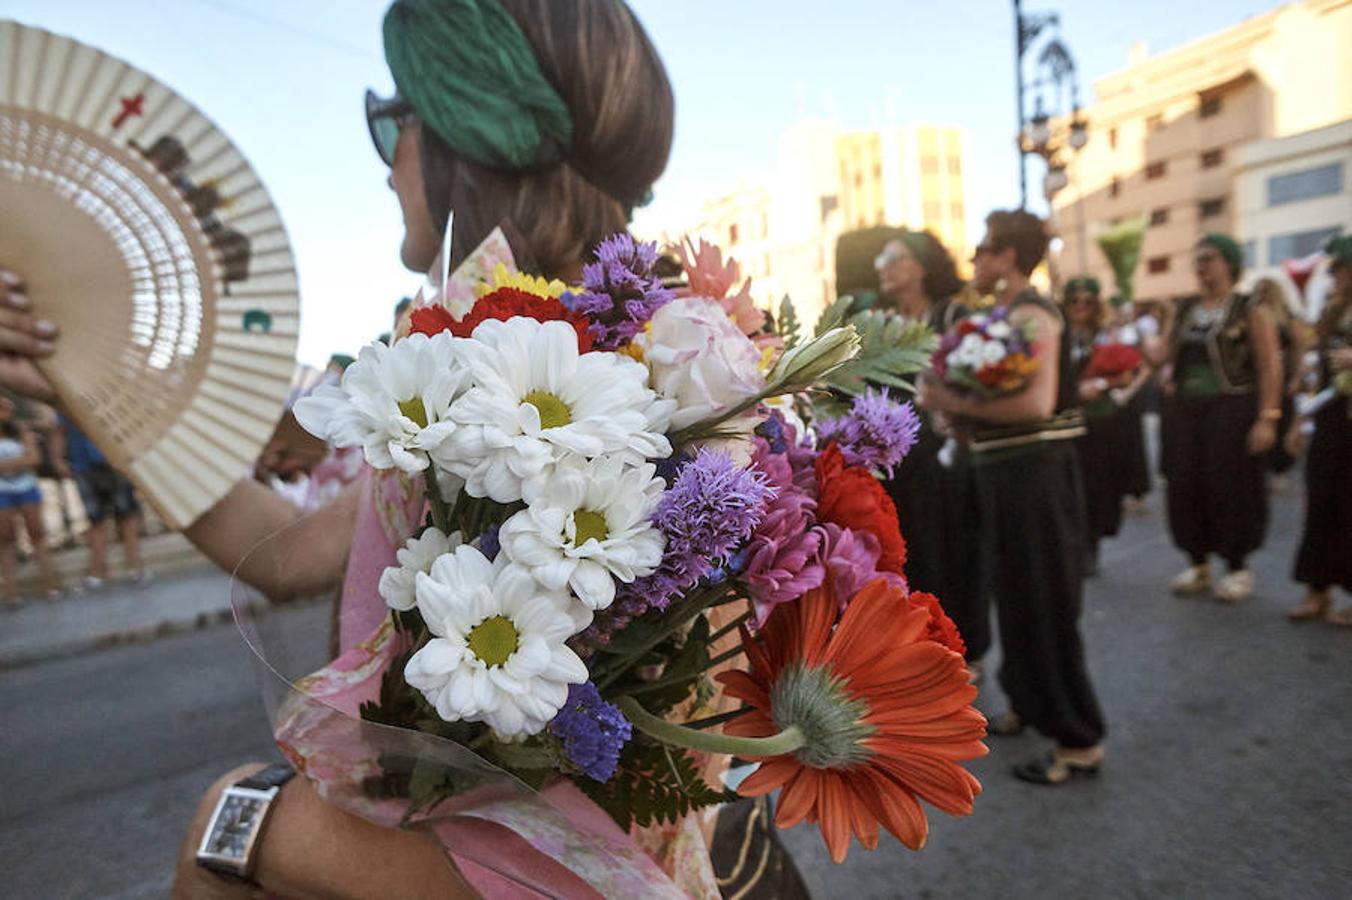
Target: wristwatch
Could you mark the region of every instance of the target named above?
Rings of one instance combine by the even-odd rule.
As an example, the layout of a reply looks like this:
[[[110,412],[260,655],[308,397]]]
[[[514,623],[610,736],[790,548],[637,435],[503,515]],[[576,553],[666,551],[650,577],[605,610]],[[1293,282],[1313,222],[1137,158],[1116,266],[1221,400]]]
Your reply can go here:
[[[283,785],[297,773],[289,763],[276,763],[224,789],[213,812],[196,855],[197,864],[220,875],[246,881],[251,880],[257,857],[256,848],[264,828],[272,803]]]

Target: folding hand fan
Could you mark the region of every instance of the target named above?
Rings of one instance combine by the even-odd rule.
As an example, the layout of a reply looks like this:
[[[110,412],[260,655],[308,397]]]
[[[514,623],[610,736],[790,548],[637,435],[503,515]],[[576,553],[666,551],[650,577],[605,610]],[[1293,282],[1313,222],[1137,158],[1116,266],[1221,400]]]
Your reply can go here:
[[[296,269],[283,223],[258,176],[232,142],[200,111],[149,75],[99,50],[39,29],[0,19],[0,262],[24,275],[36,314],[57,323],[63,332],[56,355],[41,364],[75,421],[174,527],[185,527],[218,501],[251,466],[282,412],[292,378],[299,320]]]

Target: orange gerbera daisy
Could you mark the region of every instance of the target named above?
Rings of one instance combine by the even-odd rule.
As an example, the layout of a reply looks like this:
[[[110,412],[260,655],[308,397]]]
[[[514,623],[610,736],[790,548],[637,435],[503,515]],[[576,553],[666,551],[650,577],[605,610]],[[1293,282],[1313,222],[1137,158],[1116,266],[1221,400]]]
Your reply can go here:
[[[743,642],[752,670],[720,673],[727,694],[747,702],[753,709],[724,726],[724,734],[763,738],[796,726],[806,739],[793,753],[762,758],[761,766],[738,789],[745,796],[761,795],[783,787],[775,824],[786,829],[804,819],[818,823],[834,862],[845,860],[852,832],[870,850],[877,846],[880,823],[908,847],[918,850],[926,841],[929,826],[917,797],[952,815],[969,815],[981,783],[957,763],[985,755],[985,717],[970,705],[976,695],[960,655],[927,638],[930,614],[923,606],[908,604],[904,591],[880,579],[859,590],[837,622],[837,604],[826,586],[776,608],[755,639],[743,629]]]

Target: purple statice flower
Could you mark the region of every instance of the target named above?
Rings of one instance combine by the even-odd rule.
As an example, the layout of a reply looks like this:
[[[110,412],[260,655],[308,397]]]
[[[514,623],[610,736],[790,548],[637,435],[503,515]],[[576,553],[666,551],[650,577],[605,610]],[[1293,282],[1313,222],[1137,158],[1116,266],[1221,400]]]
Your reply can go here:
[[[764,516],[766,505],[778,493],[762,472],[737,466],[727,452],[703,448],[681,469],[671,488],[660,499],[650,521],[667,540],[662,561],[655,573],[619,586],[612,607],[599,614],[584,636],[583,643],[603,643],[616,628],[615,617],[624,617],[626,622],[651,609],[664,610],[671,602],[708,575],[745,542]]]
[[[632,725],[615,706],[603,700],[593,682],[570,685],[567,700],[548,726],[549,732],[562,742],[566,758],[590,778],[602,783],[607,782],[614,773],[622,747],[631,737]]]
[[[752,533],[744,574],[754,607],[757,626],[762,625],[775,605],[796,599],[822,583],[826,574],[820,556],[825,534],[815,523],[816,502],[809,495],[789,487],[768,504],[765,517]]]
[[[784,430],[785,423],[783,415],[776,411],[764,419],[755,429],[755,434],[766,441],[769,454],[783,454],[786,450],[786,446]]]
[[[674,292],[662,285],[661,279],[652,273],[658,255],[655,242],[636,242],[628,233],[619,233],[603,240],[595,250],[596,260],[583,267],[583,290],[577,293],[565,292],[560,299],[566,308],[589,318],[594,350],[613,350],[627,343],[641,331],[655,312],[674,298]]]
[[[500,550],[499,532],[500,527],[495,524],[487,527],[479,536],[478,540],[479,550],[490,562],[494,560]]]
[[[871,388],[854,400],[850,413],[842,417],[823,420],[818,426],[818,440],[823,445],[834,441],[840,448],[846,464],[883,472],[890,478],[896,467],[916,444],[921,424],[911,403],[899,403],[892,399],[887,390],[875,391]]]
[[[874,534],[844,528],[833,523],[827,523],[822,526],[824,539],[821,557],[827,577],[842,610],[861,588],[880,577],[905,590],[909,590],[904,577],[896,573],[878,571],[877,564],[881,554],[881,544]]]

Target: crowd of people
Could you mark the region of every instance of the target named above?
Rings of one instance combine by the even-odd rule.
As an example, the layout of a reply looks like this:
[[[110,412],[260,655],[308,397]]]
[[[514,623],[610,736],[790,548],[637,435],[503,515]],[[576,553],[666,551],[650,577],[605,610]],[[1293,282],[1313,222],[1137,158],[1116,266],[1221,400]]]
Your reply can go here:
[[[1290,469],[1312,430],[1306,472],[1307,514],[1293,577],[1308,590],[1289,618],[1352,625],[1352,609],[1333,610],[1332,589],[1352,587],[1352,433],[1348,403],[1352,365],[1352,237],[1335,238],[1326,249],[1334,285],[1316,325],[1292,314],[1285,293],[1271,280],[1241,293],[1242,251],[1232,237],[1204,234],[1193,251],[1198,295],[1138,309],[1109,302],[1096,279],[1075,276],[1065,283],[1059,308],[1027,285],[1048,247],[1044,223],[1024,211],[992,213],[972,262],[976,278],[963,286],[950,254],[928,233],[897,229],[876,259],[880,305],[943,333],[962,317],[994,303],[1008,310],[1011,323],[1034,324],[1040,365],[1024,389],[992,400],[959,395],[921,373],[916,400],[927,413],[921,439],[889,486],[910,545],[907,575],[916,586],[937,593],[966,641],[970,669],[980,678],[982,660],[992,643],[989,609],[995,606],[1003,660],[998,679],[1010,709],[990,722],[992,735],[1016,734],[1029,724],[1056,742],[1049,756],[1014,768],[1023,779],[1052,785],[1099,767],[1105,727],[1086,668],[1078,626],[1084,578],[1098,573],[1098,544],[1119,533],[1125,504],[1137,504],[1152,488],[1144,415],[1155,404],[1160,409],[1160,474],[1164,480],[1169,533],[1188,565],[1170,587],[1180,597],[1211,595],[1223,603],[1240,603],[1255,591],[1250,556],[1263,545],[1268,523],[1268,472]],[[1302,415],[1296,414],[1298,394],[1323,389]],[[946,452],[944,437],[958,431],[965,437],[957,453]],[[1226,564],[1225,574],[1212,582],[1211,557]]]
[[[57,598],[67,591],[97,590],[110,579],[108,553],[115,531],[123,547],[124,575],[135,583],[149,577],[141,561],[140,543],[144,524],[140,502],[132,483],[110,465],[96,445],[73,423],[42,403],[0,395],[0,585],[6,605],[23,603],[19,577],[21,557],[30,557],[37,569],[39,590],[44,597]],[[86,572],[67,585],[52,558],[53,549],[84,544]]]

